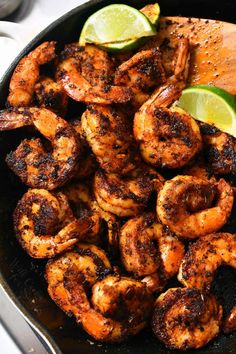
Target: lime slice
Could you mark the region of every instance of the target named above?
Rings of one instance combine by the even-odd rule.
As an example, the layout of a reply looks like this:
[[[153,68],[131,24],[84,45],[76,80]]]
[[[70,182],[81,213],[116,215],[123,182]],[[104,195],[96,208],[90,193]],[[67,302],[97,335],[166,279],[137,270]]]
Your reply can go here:
[[[156,4],[149,4],[147,5],[139,11],[141,12],[145,15],[154,26],[158,26],[157,25],[159,21],[160,15],[160,7],[158,3],[154,3]]]
[[[139,39],[142,37],[148,37],[156,34],[156,30],[147,18],[146,16],[136,9],[127,5],[121,4],[113,4],[103,8],[96,12],[88,18],[84,25],[80,36],[79,43],[81,45],[85,45],[85,43],[94,43],[100,45],[104,48],[112,50],[120,50],[129,49],[139,44]]]
[[[202,122],[213,125],[222,131],[236,137],[236,101],[235,97],[222,89],[213,86],[203,85],[198,85],[187,88],[183,90],[182,95],[176,105],[183,109],[196,119]]]

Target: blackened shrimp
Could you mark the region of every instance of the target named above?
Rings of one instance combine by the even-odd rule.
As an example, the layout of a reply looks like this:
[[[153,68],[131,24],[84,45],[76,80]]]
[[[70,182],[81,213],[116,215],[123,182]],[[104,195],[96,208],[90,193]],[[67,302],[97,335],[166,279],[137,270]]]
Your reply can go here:
[[[64,251],[80,240],[85,239],[93,224],[93,221],[88,218],[77,219],[74,217],[67,200],[66,196],[62,193],[51,194],[49,191],[42,189],[31,189],[26,192],[18,203],[14,213],[14,224],[15,230],[18,240],[21,245],[31,257],[38,258],[48,258]]]
[[[132,98],[132,92],[128,87],[120,86],[115,86],[112,81],[112,77],[114,73],[114,66],[107,52],[104,51],[93,45],[87,45],[84,47],[80,47],[75,44],[67,46],[61,56],[61,60],[58,65],[57,72],[57,81],[61,84],[68,95],[73,99],[77,101],[82,101],[88,103],[93,103],[106,104],[127,102]]]
[[[185,286],[190,287],[194,287],[206,290],[210,290],[217,268],[224,264],[236,268],[236,235],[228,233],[215,233],[213,234],[207,235],[193,243],[189,248],[188,252],[186,253],[181,265],[178,277],[179,281]]]
[[[222,178],[217,182],[190,176],[177,176],[166,182],[158,194],[157,207],[157,214],[163,224],[168,226],[173,232],[180,237],[190,239],[203,236],[216,231],[220,230],[227,221],[231,213],[234,199],[233,191],[230,185]]]
[[[112,272],[112,267],[104,251],[100,248],[94,245],[80,244],[75,245],[74,249],[48,262],[46,268],[46,278],[48,285],[48,291],[50,296],[63,311],[67,313],[72,313],[75,317],[79,319],[83,311],[88,309],[88,300],[85,292],[86,286],[92,287],[96,282]],[[81,288],[78,293],[81,297],[81,301],[76,305],[73,304],[71,297],[65,286],[67,280],[70,276],[73,277],[77,276],[77,283]],[[85,290],[83,287],[84,284]]]
[[[32,125],[47,139],[52,143],[53,150],[48,152],[44,147],[40,139],[23,140],[16,150],[7,155],[6,162],[16,175],[18,175],[24,183],[33,188],[44,188],[50,190],[54,189],[64,184],[72,175],[77,164],[80,148],[74,129],[70,126],[68,122],[57,116],[52,112],[44,108],[19,108],[4,110],[0,112],[0,131],[13,129],[28,125]]]
[[[155,291],[161,289],[165,283],[165,280],[177,274],[181,262],[184,255],[184,244],[180,241],[162,225],[158,223],[154,213],[146,213],[135,218],[128,220],[121,229],[120,236],[120,249],[122,261],[127,271],[132,273],[139,278],[144,278],[143,280],[151,291]],[[154,280],[159,279],[154,286]]]
[[[81,121],[83,131],[89,144],[101,167],[108,173],[119,173],[123,174],[135,168],[134,167],[135,157],[137,150],[132,134],[132,128],[121,113],[116,112],[116,110],[109,106],[97,105],[89,106],[82,116]]]
[[[114,342],[115,341],[121,342],[128,337],[136,334],[146,326],[152,310],[153,300],[151,295],[143,283],[128,277],[112,276],[108,276],[93,286],[91,299],[93,306],[96,311],[87,312],[82,320],[84,324],[84,328],[95,338],[99,340]],[[104,325],[108,320],[109,330],[104,334]]]
[[[160,295],[156,302],[152,319],[152,329],[160,341],[164,342],[166,346],[172,349],[176,349],[185,350],[193,348],[201,348],[218,335],[221,326],[222,312],[222,307],[218,304],[216,299],[213,295],[205,294],[198,289],[194,288],[172,288]]]
[[[178,276],[179,281],[186,287],[196,287],[205,291],[209,291],[213,282],[216,271],[221,265],[227,265],[236,269],[236,235],[228,233],[214,233],[206,236],[198,240],[198,241],[191,245],[181,264]],[[229,332],[236,329],[236,308],[235,306],[225,322],[225,331]]]
[[[122,63],[117,69],[115,73],[115,84],[120,85],[124,85],[132,89],[133,95],[131,102],[132,106],[137,110],[149,97],[153,89],[159,86],[165,81],[165,73],[162,65],[161,56],[160,52],[158,48],[153,49],[140,51],[128,60]]]
[[[158,192],[162,185],[164,180],[160,174],[147,166],[141,166],[134,170],[127,176],[123,177],[113,174],[107,174],[101,170],[98,170],[95,175],[94,184],[94,191],[97,202],[101,208],[114,214],[121,217],[134,216],[138,214],[144,210],[153,192]]]
[[[41,107],[46,108],[51,110],[58,115],[62,117],[64,117],[66,113],[68,101],[68,97],[60,85],[51,78],[49,77],[41,77],[35,86],[35,93],[37,104]]]
[[[213,126],[201,123],[200,125],[205,149],[205,153],[209,167],[211,168],[214,174],[219,175],[236,174],[236,138],[226,133],[220,131]]]
[[[157,89],[153,94],[141,107],[134,117],[134,135],[140,146],[141,155],[145,161],[157,167],[171,168],[180,168],[184,166],[193,159],[195,155],[199,152],[202,146],[202,141],[199,127],[193,118],[181,109],[177,107],[173,107],[169,108],[174,101],[178,99],[185,84],[185,80],[186,76],[185,71],[188,66],[188,59],[189,55],[188,46],[188,41],[184,41],[180,49],[180,53],[176,65],[175,76],[169,79],[165,85]]]
[[[47,63],[51,61],[55,58],[55,48],[56,42],[50,41],[52,42],[44,42],[23,58],[19,62],[15,69],[10,82],[10,92],[7,100],[7,104],[14,107],[23,106],[27,106],[31,104],[34,92],[35,85],[39,78],[39,74],[40,66]]]
[[[145,103],[135,115],[134,122],[134,135],[140,146],[140,151],[142,156],[145,161],[157,167],[168,168],[170,169],[183,167],[193,159],[200,150],[202,146],[201,134],[198,126],[194,119],[180,108],[176,107],[167,108],[179,96],[180,92],[176,94],[176,85],[171,83],[165,86],[160,88],[158,93],[153,102],[149,104]]]
[[[52,298],[63,311],[72,313],[76,318],[77,322],[92,336],[97,340],[109,342],[119,342],[125,339],[129,336],[138,333],[146,324],[152,308],[152,296],[147,290],[145,285],[140,282],[129,278],[111,275],[107,275],[112,272],[111,266],[103,250],[91,245],[87,246],[80,244],[71,252],[68,252],[59,258],[48,263],[46,270],[46,277],[48,284],[48,292]],[[90,300],[87,292],[91,289],[92,295]]]

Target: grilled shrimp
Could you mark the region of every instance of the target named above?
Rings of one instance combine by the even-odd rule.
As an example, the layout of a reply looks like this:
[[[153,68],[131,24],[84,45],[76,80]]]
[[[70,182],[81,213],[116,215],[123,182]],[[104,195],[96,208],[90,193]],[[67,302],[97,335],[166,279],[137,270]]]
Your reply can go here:
[[[80,150],[75,132],[68,122],[57,116],[52,112],[44,108],[17,108],[0,111],[0,131],[13,129],[28,125],[32,125],[47,139],[51,142],[53,149],[51,152],[46,151],[40,139],[23,140],[16,150],[7,154],[6,162],[16,175],[18,175],[24,183],[33,188],[44,188],[50,190],[57,188],[66,182],[72,175],[76,166]]]
[[[236,235],[225,233],[214,233],[206,236],[198,240],[198,241],[191,245],[181,264],[178,276],[179,281],[186,287],[193,287],[209,291],[213,281],[216,270],[222,265],[228,265],[236,269]],[[236,305],[224,322],[224,328],[225,332],[230,332],[236,329]]]
[[[26,192],[18,203],[14,213],[14,225],[17,238],[21,245],[31,257],[38,258],[48,258],[64,251],[80,240],[84,240],[93,225],[93,220],[87,217],[77,219],[74,217],[67,200],[66,196],[62,193],[52,194],[48,191],[43,189],[31,189]]]
[[[120,234],[120,249],[122,261],[127,271],[132,273],[137,277],[142,277],[149,276],[142,281],[147,281],[147,284],[149,290],[153,291],[158,290],[163,286],[164,280],[169,278],[177,274],[182,259],[184,255],[184,244],[180,241],[162,225],[158,223],[154,213],[147,213],[127,221],[122,228]],[[161,279],[154,288],[152,284],[151,289],[150,289],[149,285],[152,278]]]
[[[79,183],[77,182],[63,187],[63,191],[69,200],[75,204],[79,208],[81,208],[81,204],[84,205],[89,212],[89,216],[93,219],[94,225],[91,231],[90,237],[96,239],[96,235],[98,235],[103,231],[103,227],[104,221],[106,225],[108,242],[111,248],[111,251],[114,252],[118,247],[118,237],[120,228],[120,224],[118,218],[113,214],[108,211],[105,211],[99,206],[91,192],[91,187],[83,183]]]
[[[60,85],[51,78],[49,77],[43,77],[36,83],[35,88],[35,92],[36,100],[39,106],[45,108],[52,110],[53,112],[62,117],[64,117],[66,113],[68,100],[68,97]]]
[[[233,191],[229,184],[223,178],[216,182],[210,180],[202,179],[190,176],[177,176],[166,182],[158,194],[157,205],[157,214],[163,224],[167,226],[180,237],[190,239],[203,236],[212,232],[218,231],[227,221],[231,213],[234,199]]]
[[[122,115],[117,113],[111,106],[94,105],[93,106],[89,106],[82,116],[81,120],[82,124],[82,128],[87,140],[101,167],[108,173],[119,173],[124,174],[133,169],[134,169],[134,161],[137,150],[132,134],[132,129]]]
[[[94,184],[94,191],[96,199],[100,207],[106,211],[109,211],[116,215],[121,217],[134,216],[140,213],[146,206],[153,192],[160,189],[164,180],[156,171],[146,166],[141,166],[134,170],[127,176],[123,177],[113,174],[107,174],[101,170],[98,170],[95,175]]]
[[[188,251],[185,255],[180,268],[178,278],[181,283],[185,286],[199,288],[205,290],[209,290],[214,278],[215,272],[220,265],[225,264],[236,268],[236,235],[228,233],[213,233],[205,236],[198,240],[190,246]]]
[[[121,64],[117,69],[115,73],[115,84],[120,85],[124,85],[132,89],[133,95],[131,102],[132,106],[137,110],[149,97],[152,89],[157,87],[165,81],[165,73],[162,64],[160,52],[158,48],[152,48],[154,49],[140,51],[129,59]]]
[[[215,127],[200,123],[203,140],[205,147],[205,152],[208,163],[214,174],[219,175],[224,175],[232,173],[232,174],[236,175],[236,138],[229,135],[220,131]]]
[[[112,272],[112,267],[104,251],[100,248],[94,245],[84,244],[81,243],[76,245],[74,249],[52,260],[47,263],[45,276],[48,284],[48,291],[50,296],[55,302],[64,312],[73,314],[79,320],[83,311],[85,311],[89,308],[88,301],[85,291],[86,287],[91,288],[96,282]],[[80,296],[81,300],[79,304],[74,304],[68,291],[65,286],[69,279],[75,277],[78,284],[81,288],[78,292],[76,298]]]
[[[164,342],[166,346],[172,349],[176,349],[185,350],[193,348],[199,348],[205,345],[215,337],[218,335],[220,329],[222,316],[222,307],[217,302],[213,295],[207,295],[203,293],[198,289],[192,288],[173,288],[160,295],[155,304],[155,306],[152,321],[152,329],[160,341]]]
[[[103,250],[95,246],[86,246],[80,243],[73,252],[69,252],[57,259],[49,262],[46,268],[46,277],[48,284],[48,291],[50,296],[63,311],[72,313],[87,332],[97,340],[111,342],[119,342],[127,338],[127,336],[136,334],[146,325],[152,306],[152,296],[147,290],[145,285],[140,282],[129,278],[111,275],[106,275],[112,272],[111,266]],[[91,300],[87,294],[90,287],[92,294]]]
[[[88,103],[93,103],[106,104],[127,102],[131,99],[132,93],[129,87],[115,86],[112,81],[112,77],[114,73],[114,65],[107,52],[104,51],[93,45],[87,45],[84,47],[80,47],[75,44],[67,46],[61,56],[61,60],[59,63],[56,76],[58,81],[63,87],[67,94],[73,99],[77,101],[82,101]]]
[[[199,128],[197,124],[193,118],[181,109],[177,107],[167,108],[179,96],[180,92],[177,88],[177,95],[176,92],[176,84],[168,84],[165,86],[161,87],[154,101],[148,106],[146,102],[135,115],[134,122],[134,135],[140,146],[140,151],[142,156],[145,161],[157,167],[167,168],[171,169],[176,168],[180,168],[184,166],[195,157],[200,150],[202,146],[201,136]]]
[[[28,106],[31,104],[35,85],[39,78],[39,72],[40,66],[51,61],[55,58],[55,48],[56,42],[50,41],[52,42],[45,42],[43,43],[23,58],[19,62],[15,69],[10,82],[10,92],[7,100],[7,104],[14,107],[23,106]]]
[[[186,72],[188,65],[189,52],[187,39],[180,43],[180,53],[176,65],[175,76],[169,79],[165,85],[160,87],[153,94],[141,107],[134,117],[134,135],[140,146],[141,155],[145,161],[157,167],[172,168],[180,168],[186,165],[200,150],[202,146],[201,134],[198,126],[194,119],[180,108],[176,107],[168,108],[174,101],[178,99],[185,84]]]

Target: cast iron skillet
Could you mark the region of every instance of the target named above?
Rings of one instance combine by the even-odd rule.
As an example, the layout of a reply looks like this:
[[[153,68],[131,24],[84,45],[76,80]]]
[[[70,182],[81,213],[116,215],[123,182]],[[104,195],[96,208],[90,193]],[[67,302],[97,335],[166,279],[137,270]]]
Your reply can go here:
[[[31,259],[19,246],[15,238],[12,226],[12,213],[17,201],[27,188],[9,171],[4,161],[6,153],[15,148],[23,136],[21,130],[2,133],[0,139],[0,281],[5,291],[31,325],[45,340],[45,346],[49,353],[72,354],[78,353],[85,354],[99,354],[105,352],[109,354],[144,354],[181,353],[177,351],[172,351],[167,349],[155,339],[151,331],[147,329],[127,342],[119,345],[111,345],[95,343],[89,336],[76,325],[74,320],[64,315],[49,298],[47,294],[46,285],[43,275],[45,261]],[[113,3],[115,1],[93,0],[71,11],[56,21],[37,36],[20,54],[9,68],[0,84],[0,109],[4,108],[4,104],[8,93],[9,80],[13,70],[18,61],[31,50],[45,40],[57,40],[62,48],[65,43],[77,40],[82,26],[86,18],[95,11],[107,4]],[[236,4],[234,0],[159,0],[163,15],[178,15],[218,19],[231,22],[235,21]],[[221,301],[228,309],[236,303],[236,287],[235,274],[228,267],[219,272],[217,277],[219,286],[215,285],[215,290]],[[236,333],[227,336],[221,335],[214,342],[200,350],[191,352],[206,354],[215,353],[236,354]],[[124,2],[135,7],[140,8],[150,1],[130,0]],[[233,217],[225,229],[233,233],[236,228],[236,223]]]

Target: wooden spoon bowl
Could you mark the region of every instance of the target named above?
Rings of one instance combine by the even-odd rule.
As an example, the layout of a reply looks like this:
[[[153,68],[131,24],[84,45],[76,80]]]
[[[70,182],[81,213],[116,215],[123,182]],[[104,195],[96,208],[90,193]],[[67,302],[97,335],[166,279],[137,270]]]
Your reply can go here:
[[[207,84],[214,85],[220,87],[233,94],[236,95],[236,25],[230,23],[214,20],[180,17],[162,17],[160,20],[160,29],[157,36],[152,41],[162,49],[165,64],[167,72],[171,72],[171,61],[178,39],[182,36],[190,38],[191,54],[191,58],[188,85]]]

